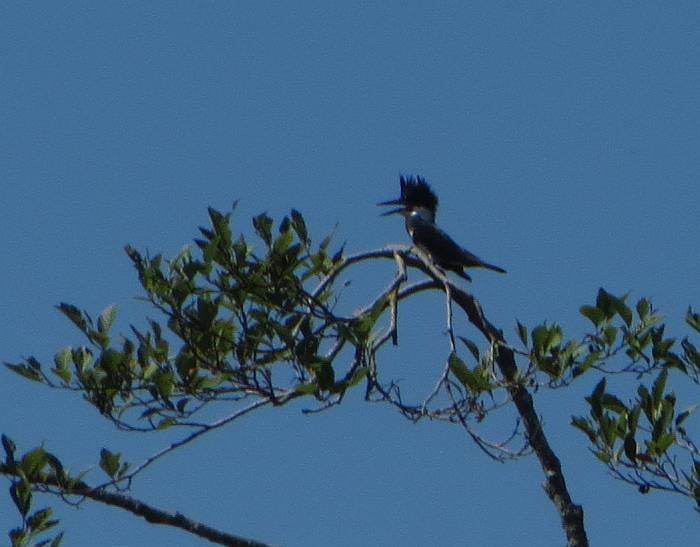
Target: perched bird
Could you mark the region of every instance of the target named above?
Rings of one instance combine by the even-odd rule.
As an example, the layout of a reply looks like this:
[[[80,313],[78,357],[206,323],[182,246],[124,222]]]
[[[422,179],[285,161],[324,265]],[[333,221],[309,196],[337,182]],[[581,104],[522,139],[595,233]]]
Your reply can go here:
[[[438,201],[437,197],[426,181],[420,177],[408,177],[400,176],[401,198],[380,203],[377,205],[399,205],[400,207],[383,213],[382,216],[399,214],[404,217],[406,230],[416,246],[422,251],[427,254],[434,264],[443,269],[452,271],[470,282],[471,278],[462,268],[484,268],[505,274],[505,269],[485,262],[475,255],[459,246],[450,236],[435,224]]]

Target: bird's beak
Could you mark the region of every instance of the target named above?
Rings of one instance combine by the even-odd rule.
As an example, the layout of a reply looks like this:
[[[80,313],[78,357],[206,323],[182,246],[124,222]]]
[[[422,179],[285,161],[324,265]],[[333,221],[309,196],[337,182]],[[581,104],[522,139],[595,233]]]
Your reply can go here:
[[[395,214],[399,214],[404,213],[407,209],[404,207],[400,207],[385,212],[380,215],[381,216],[387,216]]]
[[[377,205],[379,206],[398,205],[402,206],[385,212],[379,216],[387,216],[395,214],[399,214],[405,211],[406,208],[401,199],[396,199],[394,200],[390,200],[378,203]]]

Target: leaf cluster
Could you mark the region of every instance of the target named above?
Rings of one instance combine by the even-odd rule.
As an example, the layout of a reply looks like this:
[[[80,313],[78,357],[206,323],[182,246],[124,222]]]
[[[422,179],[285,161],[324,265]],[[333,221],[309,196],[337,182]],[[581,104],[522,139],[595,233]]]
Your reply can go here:
[[[313,248],[302,214],[294,210],[277,225],[264,213],[253,218],[253,227],[260,242],[254,246],[243,235],[233,236],[230,216],[209,208],[210,227],[200,228],[201,238],[195,240],[196,253],[188,247],[173,260],[167,262],[159,255],[151,257],[129,246],[125,249],[136,270],[147,299],[162,316],[161,320],[149,319],[147,329],[131,326],[131,335],[114,340],[111,331],[116,319],[116,307],[110,306],[94,320],[89,313],[64,302],[57,307],[81,331],[89,344],[59,350],[49,371],[33,356],[19,363],[5,363],[10,369],[26,378],[60,388],[80,391],[97,410],[125,429],[155,430],[185,422],[211,401],[240,400],[253,396],[281,404],[289,393],[318,396],[328,392],[340,393],[359,379],[355,365],[349,376],[337,373],[329,348],[347,343],[362,347],[378,314],[369,313],[362,317],[345,318],[335,315],[332,284],[315,291],[316,286],[342,259],[341,253],[329,255],[330,236]]]
[[[623,299],[604,299],[601,306],[582,308],[582,312],[598,326],[598,333],[589,338],[596,351],[608,358],[614,354],[622,354],[623,366],[616,371],[635,372],[638,379],[654,371],[655,379],[649,384],[640,383],[634,397],[626,404],[619,395],[609,391],[607,377],[602,377],[586,400],[590,408],[590,417],[574,416],[571,423],[587,436],[596,457],[606,465],[615,477],[638,486],[643,493],[653,489],[668,490],[691,497],[700,510],[700,452],[686,429],[685,423],[695,410],[696,404],[684,409],[678,409],[676,394],[668,388],[668,378],[673,371],[697,383],[700,363],[695,345],[686,337],[681,343],[678,352],[676,339],[665,337],[665,326],[660,315],[654,313],[650,300],[642,299],[636,304],[637,320],[636,324]],[[685,320],[696,332],[700,332],[698,316],[689,310]],[[622,326],[611,325],[609,321],[615,313],[625,321]],[[615,342],[619,330],[620,342],[615,350],[610,349]]]
[[[67,485],[71,479],[66,474],[60,461],[52,454],[41,448],[35,448],[20,457],[16,452],[16,444],[8,437],[2,434],[1,439],[5,457],[2,469],[4,473],[13,477],[9,489],[10,496],[21,518],[21,525],[9,531],[9,537],[12,547],[22,547],[31,545],[57,547],[62,544],[63,532],[59,533],[54,537],[37,541],[37,539],[56,527],[59,521],[52,518],[53,512],[49,507],[33,510],[33,483],[38,481],[43,483],[50,482],[57,485]]]

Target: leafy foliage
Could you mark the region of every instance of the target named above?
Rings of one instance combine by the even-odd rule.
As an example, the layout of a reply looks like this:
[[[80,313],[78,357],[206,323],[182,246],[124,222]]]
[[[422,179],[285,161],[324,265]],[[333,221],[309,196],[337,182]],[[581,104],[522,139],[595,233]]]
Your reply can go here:
[[[253,226],[264,246],[258,251],[241,235],[234,239],[230,226],[231,215],[208,209],[212,228],[199,228],[203,238],[195,240],[201,256],[195,257],[189,248],[167,263],[160,255],[149,257],[128,246],[126,250],[136,269],[148,301],[166,317],[164,323],[149,319],[148,329],[131,326],[132,336],[115,343],[110,333],[116,319],[116,306],[107,307],[94,322],[89,313],[64,302],[57,307],[83,333],[89,344],[65,348],[56,354],[52,371],[58,384],[34,357],[7,367],[29,379],[62,388],[81,390],[96,409],[123,429],[158,430],[191,418],[208,402],[225,398],[236,400],[260,396],[281,404],[290,394],[319,396],[325,392],[342,393],[356,371],[341,376],[323,353],[330,340],[362,345],[376,317],[345,319],[333,315],[331,286],[312,293],[309,282],[322,279],[342,257],[328,257],[329,237],[314,251],[302,215],[296,210],[275,229],[273,220],[263,213],[253,219]],[[293,374],[275,372],[283,362],[292,365]]]
[[[33,357],[5,366],[22,377],[58,389],[80,392],[91,406],[122,430],[153,432],[175,427],[187,433],[169,447],[136,466],[123,461],[121,454],[103,447],[97,463],[108,480],[93,488],[98,491],[127,489],[136,475],[165,454],[264,405],[279,406],[299,397],[316,402],[312,413],[342,402],[346,391],[364,383],[366,400],[390,403],[411,421],[430,419],[460,425],[490,457],[502,461],[527,454],[532,447],[518,419],[506,440],[487,440],[475,428],[493,411],[510,406],[523,389],[563,388],[585,375],[602,375],[588,399],[590,417],[574,417],[571,423],[585,434],[595,455],[615,476],[639,486],[641,491],[658,488],[686,494],[700,506],[700,454],[684,427],[695,407],[679,411],[675,394],[667,389],[669,376],[674,371],[700,384],[700,352],[687,337],[679,343],[665,336],[665,324],[648,299],[640,299],[632,310],[627,301],[600,288],[594,304],[582,306],[579,312],[592,323],[592,330],[579,338],[567,338],[562,325],[544,322],[530,329],[517,321],[516,334],[524,350],[515,352],[492,327],[480,329],[490,343],[486,349],[462,335],[456,336],[468,350],[461,355],[455,344],[449,296],[448,331],[450,346],[441,376],[432,391],[420,401],[408,401],[397,381],[381,382],[376,352],[390,340],[396,345],[398,302],[422,290],[439,288],[449,294],[444,276],[436,275],[435,267],[406,249],[388,249],[347,257],[342,248],[330,255],[330,236],[314,247],[301,212],[294,210],[277,225],[265,212],[253,218],[254,243],[231,231],[231,214],[209,209],[210,227],[200,229],[201,237],[172,260],[141,253],[129,245],[125,251],[135,267],[145,295],[160,319],[148,319],[146,327],[131,325],[129,336],[113,336],[118,308],[110,305],[94,319],[89,313],[65,302],[56,307],[83,334],[83,344],[58,350],[49,368]],[[18,457],[14,441],[2,436],[5,459],[1,472],[11,478],[10,494],[23,523],[9,533],[13,545],[26,545],[56,525],[49,508],[32,511],[35,491],[69,495],[72,487],[90,488],[78,478],[68,477],[59,459],[40,446]],[[336,313],[338,293],[335,287],[341,273],[356,262],[377,259],[395,259],[399,270],[389,287],[348,318]],[[655,378],[650,385],[640,384],[632,401],[609,391],[608,376],[628,373]],[[404,287],[406,264],[427,273],[430,279]],[[469,296],[460,306],[485,324],[479,304]],[[513,360],[512,374],[494,364],[506,350]],[[700,333],[700,315],[688,310],[687,325]],[[212,420],[209,408],[225,408],[223,416]],[[389,309],[389,327],[376,327]],[[683,453],[689,465],[682,470],[677,453]],[[61,544],[62,534],[40,544]]]
[[[58,520],[52,519],[53,511],[49,508],[44,508],[32,511],[34,498],[32,488],[33,482],[51,482],[58,485],[67,483],[68,479],[59,460],[53,455],[40,448],[33,449],[19,458],[16,454],[16,446],[13,440],[2,434],[2,443],[5,454],[3,470],[14,476],[9,489],[10,496],[21,517],[22,525],[9,531],[9,536],[12,547],[21,547],[30,545],[40,536],[51,530],[58,524]],[[33,545],[49,545],[53,547],[57,547],[61,544],[63,537],[62,532],[52,538],[41,541]]]
[[[627,303],[627,295],[618,297],[600,288],[594,304],[581,306],[580,313],[591,322],[594,330],[579,339],[566,340],[562,327],[545,323],[535,326],[530,332],[519,321],[516,326],[517,336],[528,351],[529,365],[523,377],[531,385],[559,388],[592,371],[604,374],[586,400],[590,407],[590,417],[575,416],[571,424],[587,436],[593,453],[617,478],[637,486],[643,494],[651,489],[667,490],[688,496],[700,507],[700,452],[685,428],[685,422],[693,413],[695,405],[679,411],[676,395],[666,387],[671,371],[675,371],[696,384],[700,383],[700,356],[695,345],[687,337],[682,340],[678,352],[676,340],[666,336],[662,316],[655,311],[649,298],[641,298],[632,309]],[[635,397],[628,402],[608,389],[608,376],[631,374],[638,378],[650,375],[656,376],[650,385],[639,384]],[[685,320],[695,331],[700,332],[700,316],[689,309]],[[683,458],[687,463],[683,470]]]
[[[636,305],[639,323],[633,332],[623,330],[623,341],[619,349],[623,351],[628,363],[622,370],[637,372],[638,376],[653,371],[656,378],[649,384],[639,383],[634,399],[626,403],[617,395],[608,390],[606,378],[601,379],[587,400],[590,407],[590,417],[573,417],[572,424],[586,434],[591,443],[594,455],[604,463],[615,477],[639,487],[640,492],[645,493],[652,489],[667,490],[687,496],[695,501],[696,506],[700,511],[700,452],[686,429],[685,422],[694,412],[696,404],[679,411],[676,394],[667,387],[671,371],[676,371],[697,384],[700,371],[695,345],[686,337],[681,343],[682,354],[674,351],[676,340],[664,336],[665,327],[660,322],[661,318],[651,313],[651,303],[643,298]],[[689,309],[686,319],[688,324],[697,331],[694,313]],[[638,368],[639,363],[643,363],[643,369]]]
[[[529,375],[533,384],[543,372],[550,387],[562,387],[591,370],[604,374],[586,401],[590,407],[590,417],[572,417],[572,425],[587,435],[593,453],[617,478],[638,486],[643,493],[653,488],[689,495],[700,508],[700,479],[698,462],[700,453],[683,425],[696,407],[678,410],[676,395],[666,387],[670,371],[676,371],[697,384],[700,377],[700,360],[695,345],[686,337],[680,344],[682,352],[675,351],[676,339],[666,337],[663,319],[654,309],[650,300],[645,298],[639,300],[633,310],[627,303],[627,295],[619,298],[600,288],[594,305],[583,305],[579,312],[593,324],[594,331],[577,340],[564,341],[564,334],[559,326],[538,325],[532,330],[531,337]],[[639,384],[634,400],[625,403],[622,398],[609,390],[607,376],[632,373],[638,378],[652,374],[656,377],[650,385]],[[688,324],[698,332],[698,316],[689,310],[686,319]],[[527,331],[518,323],[519,338],[527,346]],[[684,471],[680,462],[684,456],[688,464]]]

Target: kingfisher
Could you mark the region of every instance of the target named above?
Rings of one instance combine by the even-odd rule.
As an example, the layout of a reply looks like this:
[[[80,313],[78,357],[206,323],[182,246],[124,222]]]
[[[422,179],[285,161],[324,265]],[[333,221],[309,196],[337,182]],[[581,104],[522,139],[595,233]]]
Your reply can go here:
[[[380,206],[391,205],[399,205],[399,207],[385,212],[380,216],[399,214],[404,217],[406,230],[416,246],[429,257],[434,264],[444,270],[450,270],[466,280],[471,282],[471,277],[465,272],[463,268],[483,268],[502,273],[506,273],[504,269],[486,262],[460,246],[445,232],[436,225],[436,216],[438,204],[438,198],[427,182],[421,176],[400,176],[400,182],[401,194],[400,198],[379,203]]]

